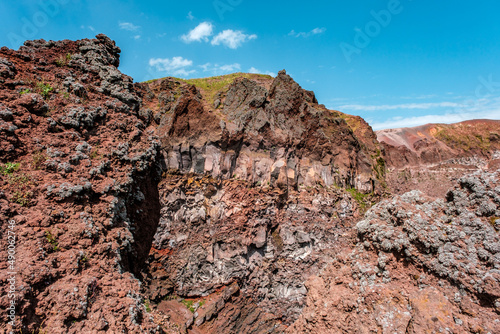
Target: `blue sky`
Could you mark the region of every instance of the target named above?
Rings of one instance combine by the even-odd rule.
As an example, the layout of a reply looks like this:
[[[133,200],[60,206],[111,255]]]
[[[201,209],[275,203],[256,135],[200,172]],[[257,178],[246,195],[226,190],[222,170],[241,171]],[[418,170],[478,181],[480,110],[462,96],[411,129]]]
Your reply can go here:
[[[472,1],[431,0],[287,1],[232,0],[176,1],[28,0],[0,1],[0,44],[17,49],[23,40],[44,38],[50,40],[92,38],[99,33],[105,33],[117,42],[122,50],[120,70],[139,81],[171,75],[188,78],[196,78],[235,72],[254,72],[274,74],[284,68],[304,88],[315,91],[319,101],[329,108],[362,116],[376,129],[419,125],[431,122],[454,122],[475,118],[500,119],[500,2],[492,0]]]

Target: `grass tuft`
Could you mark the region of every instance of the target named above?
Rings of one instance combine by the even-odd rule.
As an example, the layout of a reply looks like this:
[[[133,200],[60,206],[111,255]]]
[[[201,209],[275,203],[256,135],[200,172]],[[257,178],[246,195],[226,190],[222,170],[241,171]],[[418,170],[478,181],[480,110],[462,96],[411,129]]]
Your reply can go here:
[[[199,89],[200,89],[203,96],[208,103],[212,105],[215,100],[215,96],[220,92],[226,92],[229,87],[235,80],[239,78],[256,79],[272,79],[272,77],[268,75],[261,74],[241,73],[234,73],[232,74],[203,78],[194,79],[190,79],[172,78],[182,82],[194,85]],[[151,83],[157,80],[162,80],[160,79],[155,79],[144,82],[147,83]]]

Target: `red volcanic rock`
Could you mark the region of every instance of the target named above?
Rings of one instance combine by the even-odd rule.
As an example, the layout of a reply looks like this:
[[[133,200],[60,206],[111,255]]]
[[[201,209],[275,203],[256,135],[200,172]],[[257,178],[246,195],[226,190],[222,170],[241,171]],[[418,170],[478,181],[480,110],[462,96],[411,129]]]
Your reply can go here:
[[[76,41],[29,41],[17,51],[1,48],[0,53],[0,211],[1,233],[0,246],[1,332],[9,332],[7,309],[11,301],[7,294],[9,271],[15,271],[15,332],[30,333],[136,333],[157,332],[157,326],[143,305],[140,282],[136,277],[146,258],[158,223],[160,210],[157,186],[160,172],[159,144],[138,114],[140,101],[130,79],[117,70],[120,49],[109,38],[100,34],[96,39]],[[15,261],[8,271],[7,243],[9,231],[15,233]],[[8,220],[14,222],[10,230]]]
[[[140,114],[157,126],[157,135],[161,138],[165,173],[160,187],[161,217],[145,275],[151,301],[158,304],[159,312],[168,315],[168,307],[173,308],[172,317],[176,316],[178,304],[160,301],[175,296],[209,304],[210,300],[218,299],[208,318],[200,312],[186,328],[204,333],[247,333],[280,332],[297,318],[303,308],[307,290],[303,283],[327,264],[341,234],[376,196],[362,193],[381,193],[385,169],[379,165],[380,154],[374,133],[368,125],[359,118],[328,110],[317,102],[313,92],[304,90],[282,70],[276,78],[252,74],[238,74],[213,78],[186,80],[167,78],[141,84],[143,104]],[[239,288],[238,293],[223,300],[217,298],[218,291],[236,283]],[[342,187],[354,188],[349,195]]]
[[[28,93],[23,95],[18,99],[11,103],[11,107],[25,107],[28,112],[40,115],[45,113],[49,111],[49,106],[44,100],[42,96],[38,94]]]
[[[23,332],[46,331],[53,333],[110,332],[175,332],[175,303],[160,303],[165,297],[206,298],[207,308],[200,307],[199,314],[177,328],[197,332],[255,332],[280,331],[300,314],[306,292],[304,281],[325,266],[338,234],[355,219],[372,197],[363,193],[380,192],[384,177],[374,169],[376,142],[361,144],[374,136],[368,125],[358,121],[355,129],[349,124],[355,119],[317,104],[313,92],[305,91],[283,71],[275,79],[257,75],[237,75],[215,89],[196,80],[197,86],[172,78],[139,85],[118,71],[120,49],[107,37],[99,34],[96,39],[76,41],[29,41],[17,51],[2,48],[0,52],[0,214],[1,221],[14,221],[18,240],[16,246],[17,329]],[[2,310],[8,307],[6,267],[8,256],[1,252]],[[4,311],[2,330],[10,328]],[[340,187],[358,187],[349,193]],[[4,237],[0,242],[4,250],[8,243]],[[163,182],[157,186],[163,170]]]

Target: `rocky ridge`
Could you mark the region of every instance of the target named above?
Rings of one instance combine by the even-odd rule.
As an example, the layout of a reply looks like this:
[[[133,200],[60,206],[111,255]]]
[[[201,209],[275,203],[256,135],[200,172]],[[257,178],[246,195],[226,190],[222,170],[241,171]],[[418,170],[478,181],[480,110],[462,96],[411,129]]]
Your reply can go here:
[[[166,168],[195,173],[209,173],[213,178],[226,179],[236,178],[261,186],[268,185],[295,189],[319,184],[325,187],[335,186],[355,188],[364,193],[380,192],[382,177],[375,158],[378,145],[370,127],[365,123],[357,128],[365,127],[372,136],[358,138],[349,122],[353,118],[318,104],[313,92],[303,90],[285,71],[281,71],[276,78],[258,75],[226,76],[201,80],[184,81],[172,78],[156,80],[144,86],[143,100],[148,107],[143,110],[158,124],[158,134],[162,142]]]
[[[259,333],[269,327],[278,333],[297,318],[304,304],[306,293],[304,282],[327,264],[331,253],[339,244],[338,237],[383,190],[384,172],[377,159],[380,155],[374,133],[367,124],[353,117],[329,110],[318,104],[313,93],[302,89],[282,70],[276,78],[258,75],[239,74],[207,79],[185,80],[166,78],[142,84],[144,108],[140,111],[158,125],[157,134],[161,140],[165,174],[159,190],[162,204],[161,217],[150,258],[150,271],[145,273],[150,288],[151,298],[161,309],[175,304],[162,299],[178,296],[198,305],[211,300],[218,291],[238,282],[238,294],[220,302],[216,313],[209,317],[186,314],[182,318],[186,329],[213,332]],[[262,325],[256,322],[265,315],[268,320]],[[243,308],[253,304],[251,312],[245,313]]]

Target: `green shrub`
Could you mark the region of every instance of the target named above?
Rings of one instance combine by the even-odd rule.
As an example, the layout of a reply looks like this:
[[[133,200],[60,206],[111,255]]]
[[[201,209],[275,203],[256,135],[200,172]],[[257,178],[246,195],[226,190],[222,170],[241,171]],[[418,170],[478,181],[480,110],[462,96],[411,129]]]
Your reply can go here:
[[[54,236],[52,234],[50,230],[47,230],[45,233],[46,240],[52,245],[53,252],[54,251],[59,251],[60,249],[58,245],[58,243]]]
[[[67,65],[70,60],[72,59],[72,55],[68,53],[64,56],[60,56],[55,62],[58,67],[62,67]]]
[[[11,198],[10,197],[11,202],[16,203],[25,207],[30,205],[33,194],[31,190],[33,183],[30,176],[25,174],[14,174],[20,167],[20,163],[7,163],[1,167],[0,165],[0,170],[3,175],[7,177],[7,182],[13,186],[13,190]]]
[[[145,300],[144,304],[146,309],[146,312],[150,313],[151,311],[150,303],[149,300]]]
[[[195,311],[194,305],[193,307],[194,301],[192,300],[188,300],[183,299],[182,298],[181,303],[184,304],[193,314]]]
[[[4,175],[9,175],[13,173],[19,169],[20,167],[20,163],[13,163],[9,162],[0,167],[0,172]]]
[[[358,203],[362,211],[366,211],[372,205],[371,201],[369,201],[368,197],[370,196],[369,194],[365,194],[358,191],[357,189],[353,188],[349,188],[345,190],[350,193],[352,198]]]
[[[33,195],[32,192],[28,191],[15,191],[11,198],[11,201],[20,205],[24,207],[28,207],[31,202],[31,199]]]
[[[45,99],[49,97],[50,93],[55,89],[49,84],[46,84],[42,82],[40,82],[36,84],[37,92],[45,98]]]

